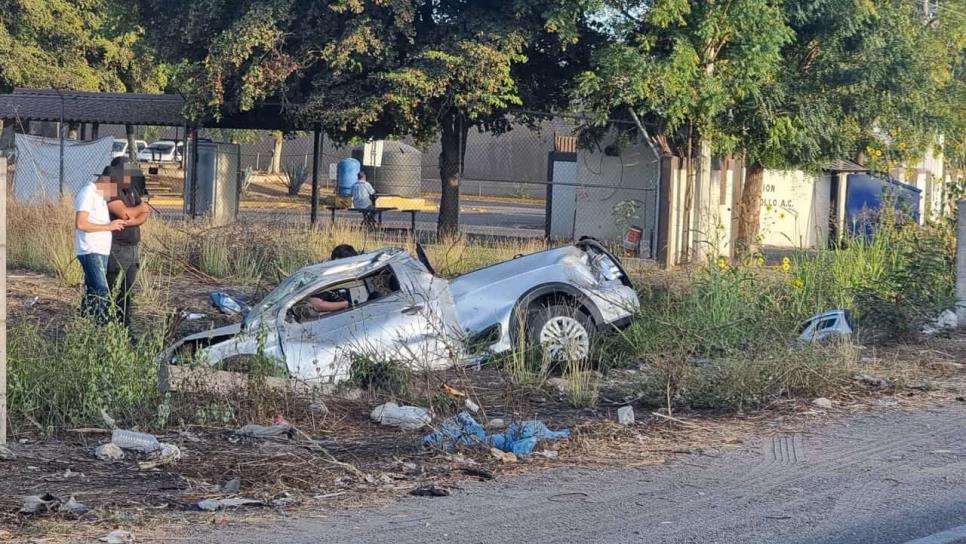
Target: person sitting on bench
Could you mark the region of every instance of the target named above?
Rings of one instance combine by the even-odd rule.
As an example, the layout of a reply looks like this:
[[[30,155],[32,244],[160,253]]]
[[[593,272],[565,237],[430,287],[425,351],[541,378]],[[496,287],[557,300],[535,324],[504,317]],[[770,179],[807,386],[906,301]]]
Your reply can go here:
[[[360,171],[358,175],[358,179],[352,188],[352,194],[353,208],[363,210],[367,210],[373,208],[375,203],[375,190],[372,185],[368,182],[364,171]],[[371,211],[363,212],[363,223],[371,226],[374,221],[375,213]]]

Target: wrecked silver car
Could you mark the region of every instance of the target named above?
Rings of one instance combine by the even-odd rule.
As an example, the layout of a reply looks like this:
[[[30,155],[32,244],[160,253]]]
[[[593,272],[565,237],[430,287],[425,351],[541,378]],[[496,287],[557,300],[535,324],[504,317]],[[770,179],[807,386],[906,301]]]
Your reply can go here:
[[[551,357],[588,355],[591,336],[599,331],[624,325],[639,308],[637,295],[619,261],[594,240],[584,240],[576,244],[522,256],[450,279],[439,278],[419,245],[416,258],[403,250],[390,248],[340,260],[306,266],[285,279],[244,317],[241,323],[188,336],[166,349],[158,359],[164,364],[181,364],[194,361],[217,367],[232,367],[231,362],[258,355],[276,361],[283,373],[298,380],[335,382],[347,379],[353,359],[360,356],[404,363],[416,369],[440,369],[488,355],[507,351],[519,343],[543,347]],[[309,298],[347,301],[345,308],[327,312],[317,312]]]

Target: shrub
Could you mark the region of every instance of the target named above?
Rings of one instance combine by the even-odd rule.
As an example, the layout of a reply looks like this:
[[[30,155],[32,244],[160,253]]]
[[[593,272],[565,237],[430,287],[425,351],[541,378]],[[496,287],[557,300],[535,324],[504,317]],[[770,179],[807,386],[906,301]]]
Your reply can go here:
[[[144,424],[153,420],[154,413],[159,403],[156,355],[162,348],[164,324],[132,340],[122,325],[112,322],[104,326],[98,326],[84,316],[69,319],[64,329],[54,336],[31,323],[18,325],[9,332],[9,403],[11,420],[16,424],[34,422],[45,430],[96,424],[101,424],[100,410],[104,410],[120,421]]]

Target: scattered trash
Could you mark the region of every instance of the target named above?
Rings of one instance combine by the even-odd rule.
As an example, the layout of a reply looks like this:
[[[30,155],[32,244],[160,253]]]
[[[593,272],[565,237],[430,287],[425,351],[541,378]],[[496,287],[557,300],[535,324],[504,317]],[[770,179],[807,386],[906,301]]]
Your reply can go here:
[[[881,377],[870,374],[861,373],[853,376],[853,380],[868,386],[880,388],[888,387],[890,385],[889,381]]]
[[[874,399],[872,402],[873,405],[878,406],[897,406],[898,404],[897,400],[893,398],[881,398],[879,399]]]
[[[514,453],[510,452],[506,452],[493,446],[490,450],[491,455],[498,460],[504,463],[514,463],[518,461],[517,457]]]
[[[923,326],[921,331],[923,334],[930,335],[936,334],[943,331],[957,328],[959,324],[957,315],[954,311],[947,309],[940,313],[934,321]]]
[[[138,451],[145,453],[150,453],[159,450],[161,446],[156,437],[150,434],[120,429],[114,429],[112,432],[112,438],[111,442],[120,448]]]
[[[555,459],[559,457],[559,452],[555,450],[544,450],[533,453],[535,455],[540,456],[549,459]]]
[[[221,491],[225,493],[237,493],[240,489],[241,481],[239,477],[236,477],[224,483],[221,487]]]
[[[800,334],[798,342],[804,344],[815,342],[824,342],[833,340],[850,338],[854,331],[854,322],[851,312],[847,310],[836,309],[815,315],[802,322],[799,328]]]
[[[100,541],[109,544],[128,544],[134,542],[133,534],[128,531],[120,529],[116,529],[103,537],[99,538]]]
[[[831,409],[833,405],[832,401],[824,397],[820,397],[813,400],[812,403],[815,406],[822,409]]]
[[[4,446],[0,445],[0,460],[16,460],[16,455],[10,449]]]
[[[371,413],[371,419],[383,425],[398,427],[405,430],[416,430],[430,423],[432,419],[428,411],[423,408],[412,406],[398,406],[396,403],[390,402],[375,407]]]
[[[179,448],[173,444],[161,443],[159,452],[157,454],[156,458],[148,461],[140,462],[138,467],[142,470],[146,470],[173,463],[181,457],[181,452]]]
[[[195,312],[182,311],[180,315],[184,320],[189,321],[201,320],[207,317],[207,314]]]
[[[49,514],[57,511],[61,505],[60,499],[48,493],[41,496],[36,495],[24,497],[20,513],[28,514],[41,515]]]
[[[207,499],[198,502],[196,506],[200,509],[206,511],[214,511],[226,508],[253,505],[263,506],[264,502],[255,499],[237,498],[227,498],[225,499]]]
[[[23,305],[29,307],[35,305],[39,300],[39,296],[33,296],[23,300]]]
[[[510,452],[516,455],[526,455],[531,453],[540,439],[550,440],[569,437],[569,430],[551,431],[540,421],[529,421],[519,424],[515,423],[508,426],[505,432],[487,436],[482,426],[466,411],[462,411],[443,421],[438,430],[424,437],[423,443],[429,446],[447,448],[459,445],[468,446],[482,445],[496,448],[504,452]]]
[[[106,426],[111,429],[116,429],[116,423],[114,419],[102,408],[100,410],[100,414]]]
[[[619,424],[624,425],[631,425],[635,423],[635,417],[633,409],[631,406],[624,406],[619,408],[617,412],[617,416]]]
[[[445,383],[440,386],[440,390],[444,393],[452,397],[457,398],[466,398],[467,396],[465,393]]]
[[[290,438],[294,431],[291,425],[282,419],[278,419],[273,425],[267,426],[252,424],[245,425],[238,430],[236,434],[261,438],[279,437],[285,435]]]
[[[471,412],[476,413],[480,410],[480,406],[470,399],[468,397],[464,402],[464,407]]]
[[[492,429],[501,429],[505,427],[505,421],[501,418],[495,418],[490,420],[487,426]]]
[[[308,407],[309,412],[317,416],[325,416],[329,414],[329,410],[325,403],[320,399],[319,399],[312,402]]]
[[[73,471],[69,468],[67,468],[64,473],[63,476],[65,479],[69,479],[71,477],[76,476],[79,474],[83,477],[82,473],[75,472]]]
[[[561,395],[565,395],[567,393],[568,381],[562,378],[554,377],[556,378],[551,378],[546,381],[546,385],[554,389]]]
[[[491,480],[495,478],[493,472],[485,468],[475,465],[465,465],[460,467],[460,470],[465,473],[471,475],[476,476],[482,481]]]
[[[282,493],[272,498],[270,502],[271,506],[278,507],[283,507],[298,503],[298,500],[288,492],[282,492]]]
[[[446,489],[438,487],[434,485],[424,485],[411,490],[409,495],[417,496],[440,497],[449,496],[450,492]]]
[[[248,307],[240,303],[226,293],[220,292],[213,292],[210,296],[212,303],[223,313],[230,315],[235,315],[244,314],[250,311]]]
[[[99,445],[95,450],[95,455],[99,460],[106,461],[114,461],[123,459],[125,455],[122,449],[112,442]]]
[[[60,511],[65,511],[77,516],[80,516],[88,512],[89,512],[89,508],[85,505],[75,500],[74,496],[72,495],[67,502],[60,507]]]

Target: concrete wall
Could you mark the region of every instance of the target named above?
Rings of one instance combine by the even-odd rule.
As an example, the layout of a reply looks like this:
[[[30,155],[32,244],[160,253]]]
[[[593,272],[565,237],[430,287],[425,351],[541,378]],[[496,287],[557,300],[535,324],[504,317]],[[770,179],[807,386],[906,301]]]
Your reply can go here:
[[[787,248],[810,248],[823,246],[828,242],[829,230],[831,177],[828,173],[816,175],[798,171],[782,171],[766,170],[763,182],[762,205],[760,220],[760,233],[762,237],[762,245]]]
[[[618,204],[625,201],[635,201],[638,205],[638,210],[631,223],[644,229],[642,248],[649,249],[655,235],[657,212],[656,202],[660,167],[658,158],[647,144],[643,142],[620,144],[611,136],[600,143],[599,147],[592,150],[577,150],[577,177],[575,233],[578,238],[585,235],[608,240],[620,239],[624,234],[624,227],[619,224],[615,210]],[[603,149],[613,145],[618,150],[616,156],[609,156]],[[649,251],[642,251],[642,255],[647,255]]]

